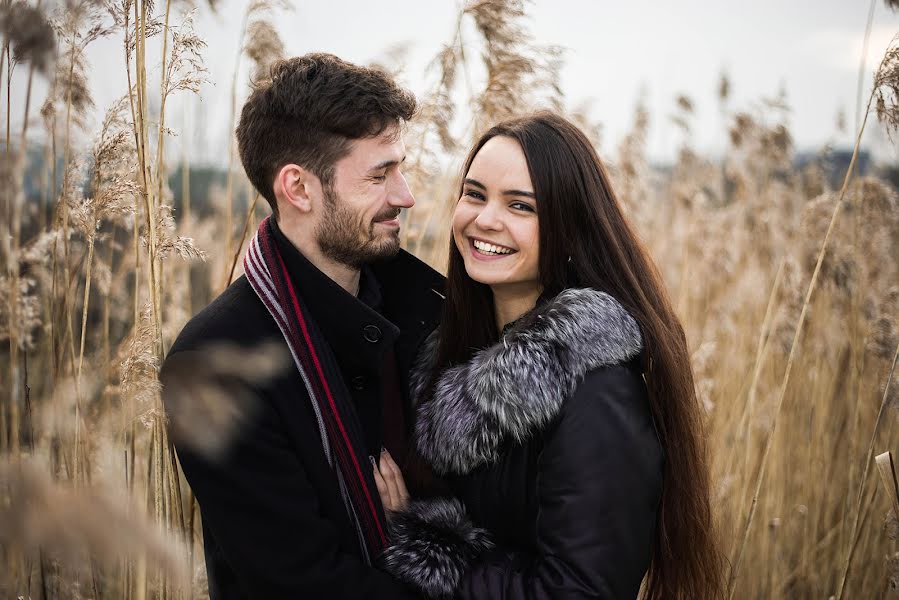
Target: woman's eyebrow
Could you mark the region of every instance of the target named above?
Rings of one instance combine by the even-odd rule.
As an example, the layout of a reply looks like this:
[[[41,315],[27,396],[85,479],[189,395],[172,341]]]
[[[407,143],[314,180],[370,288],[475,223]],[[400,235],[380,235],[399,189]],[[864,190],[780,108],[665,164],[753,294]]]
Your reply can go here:
[[[501,193],[507,196],[522,196],[531,198],[536,200],[535,194],[532,192],[520,190],[511,189],[509,190],[505,190]],[[474,179],[470,178],[465,178],[464,181],[467,184],[486,190],[486,186],[480,182]]]
[[[536,195],[532,192],[520,190],[516,190],[512,189],[513,190],[506,190],[502,192],[503,195],[512,196],[522,196],[531,198],[536,199]]]

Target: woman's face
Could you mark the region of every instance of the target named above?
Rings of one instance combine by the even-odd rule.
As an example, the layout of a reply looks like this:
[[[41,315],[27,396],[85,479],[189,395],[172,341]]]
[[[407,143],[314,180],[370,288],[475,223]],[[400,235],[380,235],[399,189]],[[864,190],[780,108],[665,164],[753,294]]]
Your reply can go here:
[[[536,201],[525,156],[518,142],[506,136],[496,136],[487,141],[475,156],[465,177],[462,193],[453,216],[453,234],[455,243],[463,258],[467,273],[473,280],[492,286],[512,286],[524,293],[539,287],[539,225],[536,210]]]

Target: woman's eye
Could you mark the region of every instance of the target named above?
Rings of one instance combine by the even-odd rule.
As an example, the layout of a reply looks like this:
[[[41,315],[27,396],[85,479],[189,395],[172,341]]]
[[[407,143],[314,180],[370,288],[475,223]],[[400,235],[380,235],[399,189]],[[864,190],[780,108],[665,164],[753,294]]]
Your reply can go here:
[[[521,202],[516,202],[510,205],[513,209],[529,212],[535,212],[533,207],[528,204]]]
[[[479,192],[472,190],[466,190],[463,194],[463,196],[469,197],[478,200],[483,200],[484,196]]]

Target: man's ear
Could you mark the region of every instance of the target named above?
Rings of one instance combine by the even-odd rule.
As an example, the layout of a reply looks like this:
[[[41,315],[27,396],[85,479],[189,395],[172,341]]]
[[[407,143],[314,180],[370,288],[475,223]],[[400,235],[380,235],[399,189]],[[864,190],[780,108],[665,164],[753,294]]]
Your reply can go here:
[[[310,171],[295,164],[286,164],[277,172],[273,186],[275,195],[279,202],[289,204],[302,213],[309,213],[322,196],[322,187],[320,179]]]

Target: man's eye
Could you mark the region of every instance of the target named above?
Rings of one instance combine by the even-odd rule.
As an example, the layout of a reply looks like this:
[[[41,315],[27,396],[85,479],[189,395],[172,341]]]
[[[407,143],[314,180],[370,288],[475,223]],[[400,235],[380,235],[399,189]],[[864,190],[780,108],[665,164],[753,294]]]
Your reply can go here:
[[[380,175],[376,176],[374,176],[373,175],[372,180],[378,182],[382,182],[386,180],[386,175]]]

